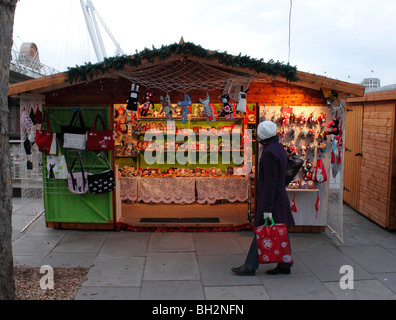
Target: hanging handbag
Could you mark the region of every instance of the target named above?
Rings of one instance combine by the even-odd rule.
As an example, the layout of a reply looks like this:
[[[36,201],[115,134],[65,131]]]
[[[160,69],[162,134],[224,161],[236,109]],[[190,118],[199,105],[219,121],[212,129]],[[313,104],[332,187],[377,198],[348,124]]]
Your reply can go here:
[[[327,176],[325,168],[323,164],[322,159],[318,159],[317,164],[315,168],[315,180],[320,183],[327,181]]]
[[[67,179],[68,171],[65,156],[61,154],[60,148],[58,143],[58,151],[56,156],[50,155],[47,158],[47,170],[48,178],[61,179]]]
[[[52,131],[50,125],[49,118],[47,112],[44,112],[44,116],[46,123],[46,127],[45,131],[41,126],[41,128],[36,130],[35,142],[40,152],[42,152],[46,154],[56,154],[56,140],[55,135]]]
[[[106,127],[105,122],[102,116],[99,113],[95,118],[93,130],[87,132],[87,137],[86,146],[87,150],[99,151],[106,150],[114,150],[114,134],[113,130],[108,130]],[[96,130],[96,126],[98,118],[100,119],[102,124],[103,130]]]
[[[70,172],[67,176],[68,189],[73,193],[78,194],[83,194],[87,192],[88,190],[88,175],[84,170],[83,164],[80,156],[76,156],[73,161],[71,167]],[[80,164],[81,172],[74,172],[74,168],[77,158],[79,159]]]
[[[268,218],[265,219],[264,225],[258,227],[254,227],[253,229],[256,235],[258,251],[259,262],[260,264],[275,263],[288,263],[292,264],[294,263],[291,255],[289,242],[287,234],[287,228],[285,224],[275,224],[273,219],[271,216],[270,220],[272,225],[268,225]]]
[[[295,155],[289,155],[288,158],[286,173],[285,178],[285,185],[288,186],[290,182],[294,180],[295,177],[302,167],[304,163],[304,160]]]
[[[25,111],[24,110],[21,116],[20,123],[22,127],[26,130],[30,130],[34,124],[32,120],[29,116],[27,112]]]
[[[87,127],[86,128],[83,118],[81,109],[74,111],[73,116],[69,125],[67,126],[61,126],[61,131],[63,134],[63,147],[68,148],[82,150],[86,149],[86,133],[91,129]],[[80,123],[80,127],[77,126],[77,121],[81,122]]]
[[[102,152],[97,155],[97,156],[90,170],[90,173],[98,158],[101,157],[104,159],[108,166],[108,170],[102,172],[97,174],[88,174],[88,184],[90,192],[95,195],[110,192],[115,189],[115,183],[114,172],[110,164]]]

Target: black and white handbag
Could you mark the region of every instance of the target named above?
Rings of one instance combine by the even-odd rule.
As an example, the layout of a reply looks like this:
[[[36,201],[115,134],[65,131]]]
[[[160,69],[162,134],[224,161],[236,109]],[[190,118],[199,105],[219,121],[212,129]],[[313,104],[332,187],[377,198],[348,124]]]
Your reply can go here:
[[[74,112],[73,116],[69,125],[65,125],[61,126],[61,131],[63,134],[63,148],[69,148],[73,149],[82,150],[86,149],[86,133],[91,129],[88,127],[86,127],[83,118],[81,109],[79,109]],[[80,124],[78,127],[78,120]]]
[[[115,186],[115,181],[114,172],[104,154],[101,151],[97,156],[92,166],[90,172],[95,164],[98,158],[101,157],[104,159],[108,166],[108,170],[106,170],[100,173],[94,174],[88,173],[88,186],[91,193],[95,195],[110,192],[114,190],[116,185]]]

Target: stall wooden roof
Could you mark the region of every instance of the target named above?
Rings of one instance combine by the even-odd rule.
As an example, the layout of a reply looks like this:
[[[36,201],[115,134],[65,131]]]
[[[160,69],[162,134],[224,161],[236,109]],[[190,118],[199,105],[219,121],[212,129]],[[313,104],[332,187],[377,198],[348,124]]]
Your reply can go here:
[[[171,84],[175,77],[180,76],[182,72],[177,72],[176,65],[185,65],[187,61],[192,67],[188,66],[184,71],[186,77],[192,74],[191,71],[194,66],[203,76],[213,72],[224,81],[228,79],[246,79],[251,83],[269,83],[273,82],[289,84],[305,88],[319,91],[323,88],[334,90],[342,94],[356,96],[364,96],[364,90],[363,86],[300,71],[296,71],[297,81],[290,82],[286,77],[277,75],[269,75],[263,72],[258,72],[251,68],[226,64],[215,58],[211,58],[182,53],[174,53],[164,59],[157,57],[149,60],[145,59],[137,66],[125,65],[123,68],[115,69],[108,68],[102,72],[97,73],[89,79],[68,81],[68,73],[66,72],[31,80],[21,82],[9,85],[8,95],[16,95],[24,93],[41,94],[86,83],[97,80],[104,79],[118,79],[125,78],[132,82],[137,79],[136,83],[144,78],[137,77],[139,74],[144,75],[155,72],[160,66],[166,68],[162,70],[165,74],[169,75],[165,80]],[[179,78],[181,82],[184,78]],[[213,81],[208,78],[207,81]],[[172,88],[164,88],[167,90]]]

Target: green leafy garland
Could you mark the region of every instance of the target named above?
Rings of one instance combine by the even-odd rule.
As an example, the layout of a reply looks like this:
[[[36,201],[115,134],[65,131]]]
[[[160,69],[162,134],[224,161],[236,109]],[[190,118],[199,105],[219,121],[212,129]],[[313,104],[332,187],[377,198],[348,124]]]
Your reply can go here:
[[[297,68],[282,63],[278,61],[270,60],[264,63],[263,59],[258,60],[245,55],[232,56],[224,52],[210,52],[198,45],[188,42],[181,44],[176,43],[166,46],[162,46],[158,49],[153,46],[151,50],[146,48],[142,51],[131,56],[127,55],[118,56],[107,58],[102,62],[94,64],[90,63],[80,66],[72,67],[68,67],[67,76],[67,81],[71,83],[79,81],[86,81],[102,74],[103,76],[108,69],[121,70],[128,66],[132,66],[136,67],[140,66],[145,59],[153,63],[158,56],[162,61],[174,54],[191,54],[196,57],[209,58],[217,59],[221,64],[254,70],[260,73],[264,73],[273,76],[281,76],[285,78],[289,81],[294,82],[298,80],[297,74]]]

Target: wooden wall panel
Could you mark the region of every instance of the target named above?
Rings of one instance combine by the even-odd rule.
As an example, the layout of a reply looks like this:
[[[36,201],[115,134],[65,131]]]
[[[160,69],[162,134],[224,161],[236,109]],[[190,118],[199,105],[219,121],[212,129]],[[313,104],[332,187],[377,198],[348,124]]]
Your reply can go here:
[[[363,122],[362,160],[361,167],[360,189],[359,200],[359,211],[382,226],[386,227],[391,203],[391,184],[392,160],[394,136],[394,104],[388,104],[368,103],[364,105]]]

